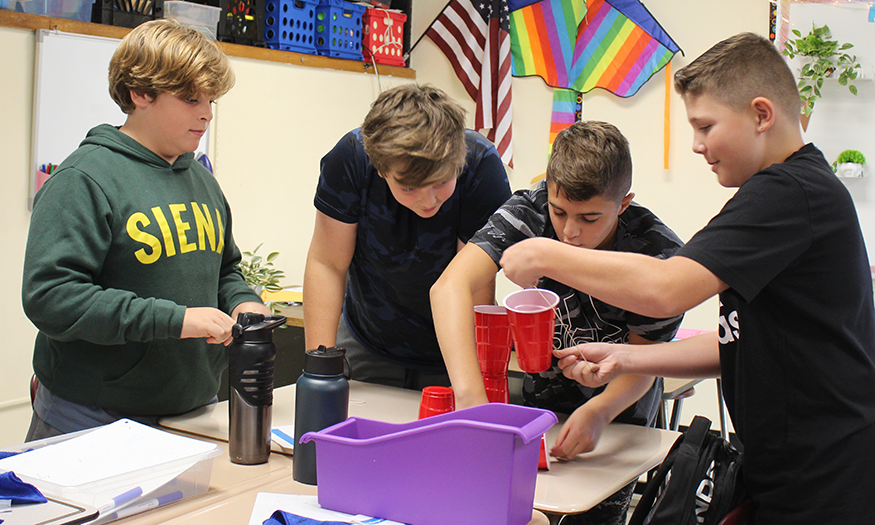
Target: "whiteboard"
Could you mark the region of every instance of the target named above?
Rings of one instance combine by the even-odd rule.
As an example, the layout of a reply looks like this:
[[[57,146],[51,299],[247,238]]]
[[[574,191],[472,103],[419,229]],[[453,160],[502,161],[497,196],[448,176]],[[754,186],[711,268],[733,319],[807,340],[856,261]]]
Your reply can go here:
[[[95,126],[104,123],[120,126],[125,122],[126,116],[109,96],[108,68],[110,60],[120,41],[116,39],[40,29],[36,33],[35,72],[33,114],[32,164],[28,207],[32,208],[33,197],[39,188],[38,171],[43,164],[59,164],[76,149],[89,130]],[[204,134],[198,151],[207,153],[208,135]]]

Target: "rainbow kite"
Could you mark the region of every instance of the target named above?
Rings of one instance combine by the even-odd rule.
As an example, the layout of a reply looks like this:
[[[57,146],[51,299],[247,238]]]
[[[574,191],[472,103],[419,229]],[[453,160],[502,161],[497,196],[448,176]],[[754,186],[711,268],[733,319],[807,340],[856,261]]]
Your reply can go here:
[[[556,133],[580,119],[580,95],[598,87],[625,98],[634,95],[642,85],[667,64],[680,49],[642,4],[636,0],[509,0],[512,65],[512,76],[541,76],[548,85],[555,87],[553,122],[550,140],[551,145]],[[575,93],[564,93],[560,90],[570,90]]]

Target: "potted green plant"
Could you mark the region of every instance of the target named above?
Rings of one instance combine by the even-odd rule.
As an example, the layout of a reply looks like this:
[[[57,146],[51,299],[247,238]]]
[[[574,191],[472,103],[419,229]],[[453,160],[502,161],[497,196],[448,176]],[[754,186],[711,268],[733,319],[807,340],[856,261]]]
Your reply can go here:
[[[261,247],[263,243],[257,246],[252,252],[244,251],[242,255],[241,261],[238,266],[247,284],[254,289],[257,294],[261,296],[264,291],[281,291],[282,288],[278,281],[286,276],[283,271],[274,267],[274,260],[279,256],[279,252],[272,252],[265,257],[256,254]],[[279,313],[279,307],[273,302],[268,301],[266,305],[275,314]]]
[[[844,52],[854,47],[852,43],[841,44],[832,38],[827,24],[821,27],[812,24],[812,31],[803,37],[800,31],[793,29],[793,34],[800,38],[786,41],[783,54],[791,59],[800,56],[803,60],[797,85],[802,103],[802,126],[805,131],[816,100],[821,97],[821,89],[826,78],[836,76],[839,84],[847,87],[853,95],[857,95],[857,88],[851,81],[855,80],[861,67],[855,56]]]
[[[846,150],[841,152],[834,163],[834,170],[839,177],[860,177],[864,176],[863,167],[866,161],[865,156],[860,152],[856,150]]]

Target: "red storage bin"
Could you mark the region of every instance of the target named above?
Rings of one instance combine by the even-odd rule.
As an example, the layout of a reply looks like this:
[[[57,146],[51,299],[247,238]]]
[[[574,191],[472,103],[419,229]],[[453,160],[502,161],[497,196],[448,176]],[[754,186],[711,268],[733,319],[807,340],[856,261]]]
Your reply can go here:
[[[362,45],[364,60],[368,62],[372,60],[378,64],[406,67],[403,55],[403,29],[407,17],[404,13],[388,10],[373,8],[368,8],[363,19],[363,40]]]

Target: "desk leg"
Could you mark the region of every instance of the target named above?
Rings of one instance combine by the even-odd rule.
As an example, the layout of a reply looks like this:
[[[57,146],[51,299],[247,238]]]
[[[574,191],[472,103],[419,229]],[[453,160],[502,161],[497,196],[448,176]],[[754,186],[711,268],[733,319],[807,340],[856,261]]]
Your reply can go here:
[[[683,403],[683,397],[679,397],[673,400],[673,404],[669,426],[669,429],[673,431],[678,431],[679,425],[679,420]]]
[[[556,514],[544,512],[544,514],[548,517],[550,525],[558,525],[560,522],[563,516],[563,514]]]
[[[722,381],[719,377],[716,379],[717,389],[717,397],[719,414],[720,424],[720,429],[721,435],[723,439],[728,441],[728,434],[726,422],[725,407],[722,391]]]

